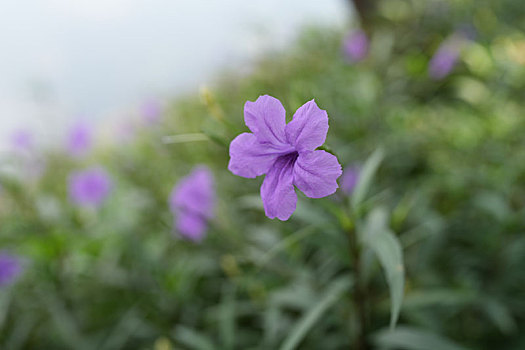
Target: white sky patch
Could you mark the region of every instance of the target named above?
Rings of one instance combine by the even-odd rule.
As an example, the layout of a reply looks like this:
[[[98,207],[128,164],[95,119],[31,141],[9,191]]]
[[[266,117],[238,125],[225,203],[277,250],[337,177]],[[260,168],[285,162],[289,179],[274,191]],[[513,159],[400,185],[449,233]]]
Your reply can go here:
[[[132,14],[135,5],[135,1],[129,0],[48,0],[49,5],[60,13],[65,16],[91,20],[111,20],[128,17]]]
[[[283,48],[292,40],[303,25],[315,24],[342,25],[350,18],[346,0],[82,0],[0,0],[2,4],[0,14],[0,146],[5,145],[5,136],[15,125],[26,124],[38,134],[48,138],[59,133],[70,120],[81,115],[102,122],[150,97],[174,96],[194,90],[213,79],[214,73],[222,68],[245,71],[252,59],[268,49]]]

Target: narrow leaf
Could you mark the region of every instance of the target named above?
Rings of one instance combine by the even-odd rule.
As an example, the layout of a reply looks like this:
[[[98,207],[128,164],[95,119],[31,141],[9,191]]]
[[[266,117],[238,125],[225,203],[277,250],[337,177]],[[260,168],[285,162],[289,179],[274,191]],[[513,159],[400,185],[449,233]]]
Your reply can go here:
[[[324,295],[301,319],[293,328],[291,332],[290,332],[280,348],[282,350],[291,350],[296,348],[304,338],[310,329],[314,326],[316,322],[320,321],[321,316],[337,301],[341,294],[349,289],[351,284],[351,280],[349,276],[345,276],[332,283]]]
[[[364,165],[360,173],[358,182],[352,195],[351,199],[351,203],[353,208],[357,208],[363,201],[372,183],[372,181],[382,160],[384,157],[384,152],[382,148],[378,148],[367,160]]]
[[[421,329],[409,327],[399,327],[394,330],[390,329],[380,331],[373,336],[374,342],[378,348],[394,348],[402,350],[465,350],[467,349],[440,335]]]
[[[223,349],[233,349],[235,340],[235,319],[236,315],[235,304],[235,288],[226,284],[223,288],[223,295],[219,313],[219,326],[220,336],[222,341]]]
[[[403,298],[404,284],[404,276],[403,255],[401,245],[396,235],[392,233],[388,226],[388,214],[384,208],[376,208],[368,216],[364,231],[360,236],[365,246],[371,249],[377,257],[385,273],[390,292],[391,300],[391,319],[390,326],[393,328],[397,322],[399,315]]]
[[[214,346],[210,339],[207,336],[189,328],[181,326],[178,326],[175,331],[175,340],[180,343],[188,347],[192,350],[215,350]]]

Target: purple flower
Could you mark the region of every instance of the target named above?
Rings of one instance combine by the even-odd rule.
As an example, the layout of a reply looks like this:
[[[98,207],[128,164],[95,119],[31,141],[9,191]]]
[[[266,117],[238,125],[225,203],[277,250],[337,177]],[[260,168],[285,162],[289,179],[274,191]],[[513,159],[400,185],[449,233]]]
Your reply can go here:
[[[169,202],[171,210],[176,216],[176,228],[182,236],[197,242],[202,240],[206,231],[208,222],[214,215],[214,209],[215,197],[213,176],[210,170],[204,166],[200,166],[195,169],[187,176],[179,181],[179,182],[174,188],[170,196]]]
[[[367,56],[369,48],[369,41],[367,36],[365,32],[361,30],[357,30],[348,34],[343,41],[343,51],[346,57],[352,62],[358,62],[362,60]]]
[[[244,108],[245,123],[253,133],[244,133],[237,136],[230,144],[230,160],[228,169],[236,175],[249,178],[267,174],[261,187],[261,195],[266,215],[273,219],[287,220],[295,210],[297,201],[294,185],[311,198],[321,198],[334,193],[338,187],[337,179],[341,174],[341,167],[335,155],[316,148],[324,144],[328,128],[328,117],[326,111],[320,109],[313,100],[306,103],[296,111],[291,122],[286,125],[285,116],[286,112],[280,101],[273,97],[266,95],[259,97],[255,102],[247,101]]]
[[[144,121],[145,121],[150,124],[154,124],[159,122],[161,118],[162,114],[162,106],[159,101],[155,100],[152,99],[145,102],[141,107],[141,115]]]
[[[34,136],[30,130],[24,129],[18,129],[12,133],[10,138],[12,147],[14,151],[24,152],[32,150],[34,146]]]
[[[449,75],[456,65],[459,60],[460,51],[463,42],[463,38],[457,35],[452,35],[449,39],[445,40],[440,46],[432,58],[429,64],[428,71],[429,76],[433,79],[438,80],[442,79]]]
[[[90,149],[92,145],[92,129],[89,125],[82,121],[78,121],[77,123],[73,125],[69,131],[67,142],[67,148],[69,152],[72,156],[79,157],[85,155]]]
[[[359,178],[359,170],[355,167],[346,167],[344,170],[340,180],[341,188],[344,193],[348,195],[351,195],[354,189],[358,182]]]
[[[0,252],[0,287],[6,286],[14,282],[16,278],[20,275],[22,271],[22,267],[21,262],[19,258],[6,252]]]
[[[99,207],[104,201],[110,193],[112,185],[111,179],[107,172],[101,168],[93,168],[78,172],[75,172],[70,175],[68,184],[69,190],[69,196],[72,202],[80,206],[91,207]]]

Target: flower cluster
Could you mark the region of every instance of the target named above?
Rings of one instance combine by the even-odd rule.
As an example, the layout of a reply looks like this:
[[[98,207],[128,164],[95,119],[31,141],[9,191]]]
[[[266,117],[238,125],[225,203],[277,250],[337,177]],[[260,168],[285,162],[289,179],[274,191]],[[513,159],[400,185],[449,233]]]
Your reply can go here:
[[[337,179],[341,174],[341,167],[336,157],[328,152],[316,149],[324,144],[328,128],[328,117],[326,111],[320,109],[313,100],[306,103],[296,111],[291,122],[286,124],[286,112],[279,100],[267,95],[259,97],[255,102],[247,101],[244,108],[245,123],[252,132],[238,135],[230,144],[230,160],[228,168],[235,175],[250,178],[266,174],[261,188],[261,196],[266,214],[269,218],[288,219],[296,208],[297,198],[294,186],[311,198],[321,198],[334,193],[338,187]]]
[[[175,217],[175,225],[178,232],[184,237],[197,242],[201,241],[204,237],[209,220],[213,218],[214,214],[215,193],[213,176],[210,170],[204,166],[200,166],[195,169],[187,176],[179,181],[173,190],[169,200],[170,207]]]

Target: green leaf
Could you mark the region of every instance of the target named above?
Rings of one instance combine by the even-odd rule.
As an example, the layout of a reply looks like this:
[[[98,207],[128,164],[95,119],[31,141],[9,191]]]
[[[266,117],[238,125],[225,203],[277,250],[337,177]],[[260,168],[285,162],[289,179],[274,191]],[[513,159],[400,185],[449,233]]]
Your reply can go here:
[[[377,347],[382,348],[393,348],[407,350],[465,350],[467,349],[437,334],[421,329],[409,327],[397,327],[395,330],[387,329],[380,331],[373,336],[373,340]]]
[[[122,316],[120,320],[115,326],[105,341],[100,347],[101,350],[110,349],[119,349],[123,348],[126,343],[132,336],[136,334],[143,324],[137,314],[135,307],[132,307]]]
[[[220,336],[222,341],[223,349],[233,349],[235,341],[235,319],[236,315],[235,304],[235,287],[226,284],[223,288],[223,294],[219,314],[219,326]]]
[[[267,265],[270,261],[274,259],[276,255],[290,246],[299,242],[310,235],[316,233],[315,227],[311,226],[306,226],[291,234],[281,240],[276,244],[261,257],[259,262],[257,263],[261,268]]]
[[[382,148],[378,148],[367,160],[364,165],[360,173],[358,182],[352,195],[351,200],[351,204],[353,208],[357,208],[363,201],[372,183],[372,181],[382,160],[384,157],[384,152]]]
[[[40,292],[42,300],[46,305],[51,317],[51,319],[64,342],[66,342],[71,348],[80,349],[89,349],[93,347],[83,336],[78,325],[78,323],[74,316],[66,307],[62,300],[58,298],[56,293],[46,293]]]
[[[22,349],[30,337],[33,330],[37,322],[34,315],[30,313],[23,313],[16,318],[11,326],[12,327],[8,335],[7,334],[5,339],[0,339],[0,344],[2,345],[1,349]]]
[[[216,350],[211,340],[205,335],[189,328],[182,326],[178,326],[175,330],[175,340],[180,343],[188,347],[193,350]]]
[[[388,212],[383,208],[376,208],[369,214],[364,228],[364,232],[361,233],[361,239],[364,245],[372,250],[377,257],[385,273],[390,292],[391,300],[391,317],[390,326],[394,328],[398,319],[403,299],[404,283],[404,274],[403,255],[401,245],[396,235],[393,234],[388,226]]]
[[[304,338],[308,332],[320,319],[324,312],[326,312],[338,299],[341,295],[343,293],[349,289],[351,285],[351,278],[348,276],[344,276],[335,281],[329,286],[327,291],[321,299],[315,304],[312,307],[293,328],[291,332],[290,332],[280,348],[282,350],[291,350],[296,348]]]
[[[275,304],[270,304],[266,309],[264,313],[264,342],[267,346],[271,346],[275,344],[275,340],[277,337],[279,330],[280,323],[279,322],[280,312],[279,307]]]
[[[488,298],[483,302],[484,309],[487,314],[494,324],[498,327],[501,332],[505,334],[509,334],[513,333],[517,331],[518,327],[509,309],[502,303],[497,300]]]

